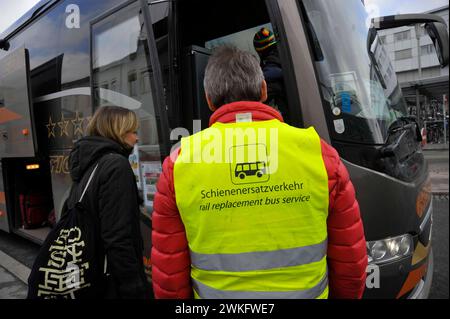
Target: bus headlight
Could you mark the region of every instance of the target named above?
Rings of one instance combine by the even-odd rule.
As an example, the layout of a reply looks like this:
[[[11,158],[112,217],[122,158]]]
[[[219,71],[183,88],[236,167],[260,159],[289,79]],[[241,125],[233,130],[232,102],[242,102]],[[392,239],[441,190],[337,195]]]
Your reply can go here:
[[[376,241],[367,242],[367,250],[369,261],[369,263],[376,263],[374,264],[382,263],[390,261],[411,255],[413,248],[414,244],[412,236],[408,234],[404,235],[387,239]]]

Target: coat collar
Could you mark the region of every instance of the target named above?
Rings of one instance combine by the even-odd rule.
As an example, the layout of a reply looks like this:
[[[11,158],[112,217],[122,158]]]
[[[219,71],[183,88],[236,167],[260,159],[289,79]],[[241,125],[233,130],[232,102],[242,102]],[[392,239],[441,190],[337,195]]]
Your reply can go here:
[[[226,124],[229,123],[234,123],[236,120],[236,114],[243,113],[252,113],[252,121],[266,121],[276,119],[280,121],[280,122],[284,122],[282,115],[275,109],[260,102],[246,101],[240,101],[238,102],[231,103],[222,106],[215,111],[210,118],[209,125],[210,126],[217,122]]]

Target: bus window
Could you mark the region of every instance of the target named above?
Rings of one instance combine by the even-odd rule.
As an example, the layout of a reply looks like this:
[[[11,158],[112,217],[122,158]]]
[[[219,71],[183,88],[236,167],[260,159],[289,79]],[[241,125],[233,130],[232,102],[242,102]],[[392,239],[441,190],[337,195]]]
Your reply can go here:
[[[249,51],[254,55],[258,57],[258,54],[253,45],[253,38],[256,33],[262,28],[267,28],[273,32],[273,26],[269,23],[264,24],[260,25],[254,27],[231,34],[223,36],[219,38],[213,39],[205,42],[205,47],[211,50],[218,46],[225,45],[232,45],[242,50]]]
[[[153,200],[156,189],[156,182],[161,171],[161,147],[157,121],[161,121],[155,109],[157,93],[155,83],[155,74],[152,68],[147,30],[139,3],[135,2],[97,21],[93,22],[91,30],[92,52],[92,69],[93,101],[94,109],[107,105],[120,106],[133,110],[139,118],[139,144],[130,157],[130,162],[136,177],[138,188],[142,193],[145,205],[145,215],[149,216],[153,209]],[[153,27],[160,22],[168,22],[154,16],[155,12],[155,6],[148,6],[152,16]],[[159,32],[165,28],[159,28],[154,37],[161,36]],[[158,46],[160,39],[156,39],[157,48],[163,50],[163,46]],[[168,14],[164,9],[161,13],[163,19]]]
[[[106,105],[114,105],[128,108],[136,112],[140,120],[139,137],[139,146],[149,152],[152,158],[158,158],[159,154],[158,136],[153,94],[149,86],[149,82],[153,75],[148,54],[147,40],[143,25],[142,18],[139,14],[139,6],[135,4],[127,7],[92,25],[92,55],[94,98],[94,109]],[[106,83],[115,83],[110,86]]]

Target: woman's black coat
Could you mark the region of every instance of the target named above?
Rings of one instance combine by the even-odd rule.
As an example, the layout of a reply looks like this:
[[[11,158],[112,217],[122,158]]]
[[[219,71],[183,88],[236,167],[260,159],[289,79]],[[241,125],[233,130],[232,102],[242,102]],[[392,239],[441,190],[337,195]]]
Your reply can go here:
[[[106,296],[120,298],[143,298],[148,297],[150,286],[146,278],[143,263],[143,245],[140,228],[140,220],[139,199],[135,177],[128,160],[131,150],[126,150],[117,143],[109,139],[101,137],[85,137],[76,142],[69,158],[69,168],[73,183],[72,191],[63,208],[63,212],[77,202],[95,165],[100,163],[83,199],[83,204],[87,211],[98,217],[100,228],[100,235],[107,258],[107,267],[112,279],[114,289],[106,292]]]

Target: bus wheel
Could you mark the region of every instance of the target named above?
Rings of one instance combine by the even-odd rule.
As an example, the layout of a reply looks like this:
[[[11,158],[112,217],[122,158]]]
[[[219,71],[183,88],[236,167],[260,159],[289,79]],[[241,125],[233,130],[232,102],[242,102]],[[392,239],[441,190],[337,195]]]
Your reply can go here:
[[[246,175],[244,173],[240,173],[239,176],[239,178],[243,180],[244,178],[245,180]]]
[[[260,178],[264,175],[263,174],[260,170],[258,173],[257,171],[257,177]]]

